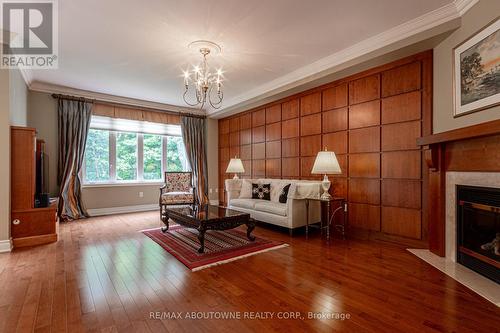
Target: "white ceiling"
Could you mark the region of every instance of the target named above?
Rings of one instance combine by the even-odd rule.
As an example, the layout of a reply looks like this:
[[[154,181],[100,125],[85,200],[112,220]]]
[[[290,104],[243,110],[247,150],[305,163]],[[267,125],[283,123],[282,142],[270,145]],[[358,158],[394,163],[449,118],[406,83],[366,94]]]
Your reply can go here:
[[[221,66],[225,72],[225,95],[224,108],[232,107],[244,100],[247,93],[311,64],[369,38],[449,4],[452,0],[270,0],[266,1],[260,0],[150,0],[146,1],[120,0],[75,0],[71,1],[59,1],[59,70],[36,70],[28,72],[31,82],[43,82],[102,93],[182,106],[182,70],[199,61],[199,55],[186,47],[192,41],[206,38],[222,45],[222,53],[218,56],[209,58],[209,63],[215,67]]]

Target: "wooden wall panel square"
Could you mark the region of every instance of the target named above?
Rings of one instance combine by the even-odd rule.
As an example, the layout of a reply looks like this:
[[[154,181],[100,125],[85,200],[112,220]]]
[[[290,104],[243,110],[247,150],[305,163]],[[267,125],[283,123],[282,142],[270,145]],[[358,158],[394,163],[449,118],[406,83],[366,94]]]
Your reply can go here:
[[[282,120],[292,119],[293,118],[297,118],[299,115],[299,99],[295,99],[282,103]]]
[[[230,118],[230,133],[239,131],[240,129],[240,117]]]
[[[370,127],[367,128],[352,130],[349,133],[349,153],[374,152],[380,152],[380,127]]]
[[[264,142],[265,140],[265,126],[259,126],[261,127],[256,127],[252,129],[252,141],[253,143]]]
[[[380,178],[380,153],[365,153],[363,154],[349,154],[349,176],[352,177],[375,178]]]
[[[252,177],[265,177],[265,159],[259,160],[254,159],[252,162]]]
[[[417,239],[421,239],[422,230],[421,225],[421,212],[420,210],[392,207],[382,207],[382,231],[389,234]]]
[[[421,159],[421,150],[416,150],[414,151],[406,151],[386,152],[382,153],[382,178],[396,178],[419,179],[422,177],[421,168],[422,164]]]
[[[320,134],[322,129],[321,124],[321,113],[305,116],[300,118],[300,132],[301,136]]]
[[[421,95],[420,91],[416,91],[407,93],[394,96],[382,99],[382,123],[385,124],[408,121],[421,119]]]
[[[220,148],[219,151],[219,155],[220,161],[228,162],[230,158],[229,148]]]
[[[234,146],[229,148],[230,154],[230,158],[234,158],[234,157],[238,158],[240,155],[240,146]]]
[[[322,91],[322,110],[324,111],[333,109],[347,106],[347,84],[345,83]]]
[[[279,158],[277,159],[266,159],[266,177],[271,178],[280,178],[281,176],[281,159]]]
[[[229,134],[220,134],[219,137],[219,147],[224,148],[229,147]]]
[[[256,127],[260,126],[265,125],[265,118],[266,112],[265,114],[265,109],[260,109],[262,110],[254,111],[252,114],[252,127]]]
[[[412,63],[389,70],[382,73],[382,96],[385,97],[420,89],[421,87],[421,65],[419,61]]]
[[[406,180],[384,179],[382,182],[382,204],[385,206],[394,206],[408,208],[421,209],[421,180]]]
[[[343,108],[335,110],[327,111],[322,113],[322,129],[323,133],[325,133],[337,131],[346,130],[348,126],[348,108]]]
[[[240,133],[238,132],[233,132],[229,134],[229,143],[230,147],[237,146],[241,145],[240,144]]]
[[[228,134],[229,132],[229,119],[225,118],[227,119],[223,119],[219,120],[219,133],[222,134]]]
[[[315,157],[301,157],[300,160],[300,165],[301,163],[300,170],[301,168],[300,176],[303,177],[309,177],[313,176],[311,173],[312,169],[315,159]]]
[[[285,177],[299,177],[300,175],[300,164],[299,159],[298,157],[295,157],[291,158],[283,158],[282,161],[282,176]]]
[[[250,160],[242,160],[242,162],[245,172],[242,174],[240,175],[245,176],[251,176],[252,170],[252,161]]]
[[[292,157],[299,156],[300,147],[299,138],[292,138],[290,139],[282,140],[282,157]]]
[[[348,190],[348,182],[347,178],[340,178],[336,177],[330,179],[331,183],[331,188],[330,192],[333,196],[338,197],[347,198]]]
[[[338,132],[323,134],[323,138],[322,147],[327,149],[327,150],[335,152],[335,154],[347,154],[348,139],[348,135],[347,131]]]
[[[302,97],[300,99],[300,112],[301,116],[317,113],[321,111],[321,94],[320,92],[316,92]]]
[[[354,105],[349,107],[349,128],[351,129],[372,126],[380,124],[380,100],[376,100]]]
[[[348,213],[349,221],[349,225],[354,227],[359,228],[376,231],[381,231],[380,218],[380,206],[369,205],[365,204],[351,203],[349,205],[349,215]]]
[[[246,113],[240,117],[240,130],[249,129],[253,128],[252,127],[252,113]]]
[[[281,148],[282,144],[281,141],[273,141],[271,142],[267,142],[266,145],[266,158],[281,158]]]
[[[351,178],[349,181],[349,201],[351,202],[371,204],[376,205],[380,205],[380,181],[375,179]]]
[[[278,123],[274,123],[267,125],[266,126],[266,141],[271,141],[280,140],[281,138],[281,122],[276,122]]]
[[[240,130],[240,145],[244,145],[251,144],[252,142],[252,130],[250,129]]]
[[[297,137],[299,136],[299,118],[293,118],[295,119],[287,120],[282,122],[282,139]]]
[[[248,145],[244,145],[240,146],[240,158],[243,160],[251,160],[252,158],[252,145],[250,144]]]
[[[378,74],[358,79],[354,81],[349,82],[349,105],[356,104],[380,98],[380,78]]]
[[[266,108],[266,124],[273,123],[281,121],[281,104],[277,104],[270,107]]]
[[[401,150],[420,149],[420,146],[417,146],[416,141],[421,135],[421,121],[412,121],[414,122],[409,122],[385,125],[382,126],[382,151]]]
[[[335,177],[346,177],[348,173],[348,155],[346,154],[339,154],[341,155],[336,155],[339,165],[341,169],[341,174],[337,174],[331,176]]]
[[[264,159],[265,157],[265,143],[258,143],[252,145],[252,157],[254,160],[257,159]]]
[[[321,143],[321,135],[315,135],[311,136],[305,136],[300,138],[300,155],[303,156],[316,156],[318,152],[322,150]]]

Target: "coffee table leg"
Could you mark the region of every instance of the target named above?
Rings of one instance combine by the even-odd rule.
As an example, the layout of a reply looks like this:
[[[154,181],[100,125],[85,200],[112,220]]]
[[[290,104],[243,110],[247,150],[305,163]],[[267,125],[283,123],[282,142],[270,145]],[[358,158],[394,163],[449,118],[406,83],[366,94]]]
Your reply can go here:
[[[250,241],[254,241],[255,240],[255,236],[251,235],[251,233],[255,228],[255,221],[252,219],[251,218],[247,224],[246,223],[247,227],[247,237]]]
[[[198,249],[198,253],[204,253],[204,248],[205,234],[206,230],[203,228],[199,228],[198,230],[199,232],[198,237],[200,244],[200,248]]]

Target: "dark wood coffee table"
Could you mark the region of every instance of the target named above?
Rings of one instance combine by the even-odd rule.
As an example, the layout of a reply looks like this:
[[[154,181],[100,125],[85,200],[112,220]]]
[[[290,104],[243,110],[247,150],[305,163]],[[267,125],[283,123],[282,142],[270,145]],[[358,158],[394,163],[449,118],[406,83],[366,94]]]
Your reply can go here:
[[[255,221],[250,216],[250,214],[241,212],[224,207],[211,205],[190,205],[188,206],[167,206],[162,217],[162,221],[166,225],[162,228],[162,232],[167,232],[169,228],[169,219],[183,226],[190,228],[197,229],[199,233],[198,237],[200,244],[199,253],[204,253],[204,246],[205,232],[208,230],[223,230],[232,229],[242,225],[247,225],[247,236],[250,241],[254,241],[255,237],[251,233],[255,227]]]

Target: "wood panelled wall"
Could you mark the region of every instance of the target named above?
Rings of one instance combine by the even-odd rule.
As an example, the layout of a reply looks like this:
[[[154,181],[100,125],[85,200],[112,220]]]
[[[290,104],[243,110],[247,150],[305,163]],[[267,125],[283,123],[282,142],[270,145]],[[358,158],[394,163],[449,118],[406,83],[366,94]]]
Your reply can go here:
[[[311,175],[311,169],[318,151],[325,148],[336,152],[343,174],[333,176],[332,185],[337,196],[347,196],[349,203],[349,222],[351,226],[424,241],[427,237],[427,222],[422,210],[426,202],[422,198],[422,194],[427,185],[427,173],[423,161],[421,147],[416,145],[416,138],[432,133],[432,51],[422,53],[327,84],[240,114],[219,120],[219,157],[220,187],[222,191],[224,180],[233,176],[224,173],[230,157],[239,156],[242,160],[246,171],[242,178],[257,178],[322,179],[320,175]]]

